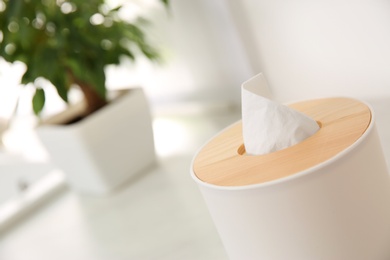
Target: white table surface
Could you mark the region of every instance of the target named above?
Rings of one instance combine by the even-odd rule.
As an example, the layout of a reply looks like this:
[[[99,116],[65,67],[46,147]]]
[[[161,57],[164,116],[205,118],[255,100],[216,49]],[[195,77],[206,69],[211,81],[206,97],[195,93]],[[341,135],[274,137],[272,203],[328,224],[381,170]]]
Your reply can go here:
[[[155,165],[125,185],[122,189],[107,197],[93,197],[79,194],[67,189],[10,227],[0,234],[0,260],[121,260],[168,259],[189,260],[196,259],[209,260],[227,259],[226,255],[198,188],[190,176],[190,163],[197,149],[206,141],[219,131],[241,117],[239,111],[224,108],[206,113],[170,116],[157,116],[154,121],[155,138],[158,161]]]

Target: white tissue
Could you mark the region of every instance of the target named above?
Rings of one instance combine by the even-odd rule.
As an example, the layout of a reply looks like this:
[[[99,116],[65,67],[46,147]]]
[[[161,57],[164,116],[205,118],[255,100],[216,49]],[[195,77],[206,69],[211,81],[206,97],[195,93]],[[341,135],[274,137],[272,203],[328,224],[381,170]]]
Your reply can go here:
[[[243,136],[246,153],[250,155],[261,155],[277,151],[288,147],[298,143],[309,137],[318,131],[319,127],[316,121],[305,115],[288,107],[270,100],[270,93],[264,76],[261,73],[243,84],[241,89],[242,95],[242,116]]]

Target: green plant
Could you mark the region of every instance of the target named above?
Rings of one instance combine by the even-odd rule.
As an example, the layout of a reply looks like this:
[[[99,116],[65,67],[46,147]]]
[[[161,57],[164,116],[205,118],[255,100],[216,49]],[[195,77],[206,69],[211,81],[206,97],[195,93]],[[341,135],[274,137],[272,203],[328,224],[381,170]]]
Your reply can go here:
[[[21,80],[22,84],[32,83],[36,89],[33,99],[33,109],[36,114],[40,113],[45,103],[45,94],[41,86],[34,85],[38,78],[44,78],[50,81],[56,88],[59,95],[64,101],[68,103],[68,92],[72,84],[78,85],[83,93],[87,104],[87,115],[106,105],[105,66],[112,64],[119,64],[122,56],[135,60],[139,53],[143,53],[150,60],[158,59],[158,53],[149,43],[139,22],[145,19],[141,19],[131,23],[119,18],[119,12],[122,6],[110,10],[104,0],[0,0],[0,56],[9,62],[21,61],[26,64],[27,68]],[[167,5],[169,0],[159,0]]]

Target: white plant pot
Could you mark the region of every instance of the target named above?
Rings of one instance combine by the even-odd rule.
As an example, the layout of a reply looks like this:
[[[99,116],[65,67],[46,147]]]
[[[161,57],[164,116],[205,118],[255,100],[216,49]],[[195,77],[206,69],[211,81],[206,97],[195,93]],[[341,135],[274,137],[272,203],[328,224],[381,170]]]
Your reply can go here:
[[[208,142],[195,157],[192,167],[192,176],[199,185],[226,250],[231,260],[257,260],[261,259],[284,260],[311,260],[315,259],[338,260],[375,260],[390,259],[390,180],[378,135],[376,131],[374,113],[363,103],[349,99],[336,98],[297,103],[293,107],[307,114],[321,123],[321,130],[301,143],[273,153],[257,156],[246,155],[244,151],[240,121],[226,129]]]
[[[104,194],[116,188],[147,167],[155,161],[155,155],[152,125],[149,107],[143,91],[140,87],[130,90],[123,96],[81,121],[69,125],[45,124],[37,128],[37,133],[50,155],[53,162],[65,172],[68,182],[72,188],[82,192],[94,194]],[[66,112],[58,117],[62,118],[69,118],[72,112]]]

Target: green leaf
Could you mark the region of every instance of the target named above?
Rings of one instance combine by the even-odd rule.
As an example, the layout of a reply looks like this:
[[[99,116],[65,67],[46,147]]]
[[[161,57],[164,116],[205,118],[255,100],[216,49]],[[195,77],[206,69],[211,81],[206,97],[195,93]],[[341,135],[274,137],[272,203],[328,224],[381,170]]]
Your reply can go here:
[[[165,6],[169,6],[169,0],[161,0],[161,1]]]
[[[27,66],[27,68],[25,72],[22,77],[21,82],[22,84],[26,85],[30,83],[34,82],[35,78],[35,77],[32,76],[31,71],[32,70],[31,67]]]
[[[121,5],[117,6],[119,7],[114,8],[109,11],[111,13],[115,13],[119,11],[123,6]]]
[[[84,79],[85,77],[85,73],[83,72],[82,63],[76,58],[71,57],[67,57],[65,61],[65,66],[66,66],[71,70],[75,77],[79,78],[80,79]]]
[[[33,97],[32,102],[33,110],[36,115],[39,115],[43,108],[45,103],[45,94],[43,89],[39,88],[37,88]]]
[[[64,74],[59,74],[49,81],[55,86],[55,87],[59,96],[63,99],[62,100],[68,103],[68,91],[69,83],[68,83]]]
[[[0,43],[0,56],[5,60],[12,63],[18,61],[24,62],[27,68],[21,80],[24,84],[32,83],[38,78],[44,78],[50,81],[56,88],[59,95],[65,101],[69,100],[67,96],[72,84],[77,82],[88,85],[102,97],[106,95],[104,68],[109,65],[120,64],[123,56],[135,62],[142,55],[151,60],[158,60],[158,48],[148,39],[145,19],[141,19],[131,22],[120,19],[118,13],[121,7],[104,11],[105,0],[67,0],[72,6],[72,10],[64,12],[59,4],[65,1],[43,0],[0,0],[5,4],[5,8],[0,14],[0,28],[2,41]],[[39,113],[44,103],[44,91],[37,88],[34,98],[34,112]],[[90,22],[91,17],[100,12],[106,22],[95,24]],[[168,9],[170,0],[157,0]],[[12,43],[13,51],[9,51]]]
[[[106,80],[103,66],[99,66],[99,64],[95,64],[95,65],[90,72],[90,70],[85,70],[84,73],[85,73],[87,78],[87,82],[91,84],[94,89],[102,98],[106,98],[106,93],[105,80]]]

